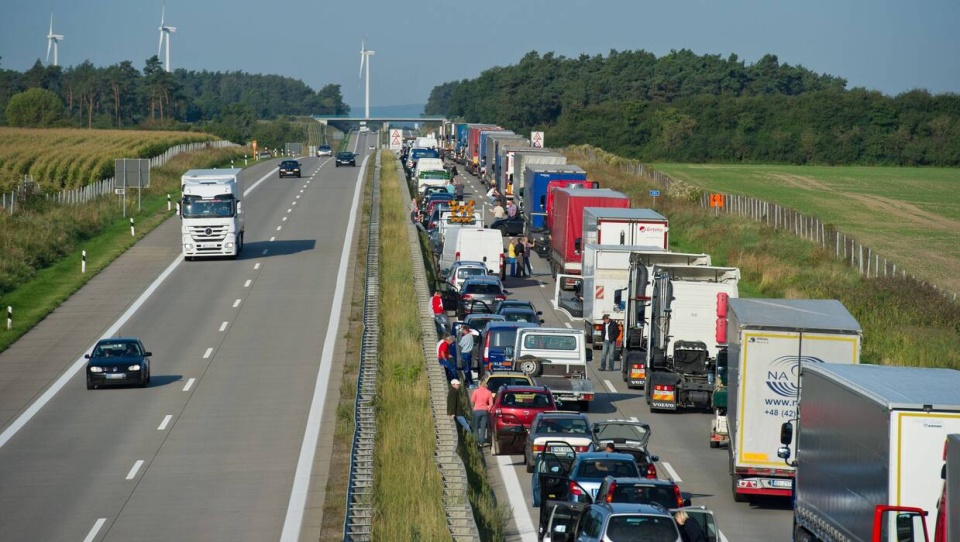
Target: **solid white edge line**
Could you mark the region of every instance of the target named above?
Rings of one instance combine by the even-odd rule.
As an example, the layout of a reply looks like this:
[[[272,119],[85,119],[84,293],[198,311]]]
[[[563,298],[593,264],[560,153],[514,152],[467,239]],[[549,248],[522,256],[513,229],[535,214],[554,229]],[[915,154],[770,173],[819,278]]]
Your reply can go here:
[[[512,511],[512,515],[516,524],[518,534],[524,542],[537,542],[537,529],[526,505],[526,498],[518,479],[512,456],[508,455],[495,456],[507,495],[512,496],[509,500]]]
[[[169,423],[172,419],[172,415],[167,414],[163,419],[161,423],[158,427],[157,430],[162,431],[166,429]]]
[[[605,386],[610,392],[611,393],[616,393],[617,391],[614,386],[612,382],[609,380],[603,380],[603,382]]]
[[[661,464],[668,472],[673,480],[677,482],[682,482],[683,480],[679,475],[668,462],[661,462]]]
[[[185,392],[190,390],[194,384],[196,380],[195,378],[189,378],[183,389]]]
[[[334,296],[314,391],[287,510],[280,541],[295,542],[299,540],[320,429],[326,397],[326,387],[331,370],[336,339],[343,303],[349,258],[352,247],[362,185],[370,155],[365,157],[359,172],[349,219],[344,239]]]
[[[229,324],[229,322],[228,321],[224,321],[221,325],[219,329],[220,332],[222,332],[226,329]]]
[[[213,352],[213,348],[211,347],[209,348],[207,348],[203,356],[203,359],[208,359],[211,355]]]
[[[135,478],[139,470],[142,466],[144,464],[144,460],[137,460],[126,476],[126,480],[131,480]]]
[[[106,522],[108,518],[99,518],[95,523],[84,539],[84,542],[93,542],[96,538],[100,530]]]

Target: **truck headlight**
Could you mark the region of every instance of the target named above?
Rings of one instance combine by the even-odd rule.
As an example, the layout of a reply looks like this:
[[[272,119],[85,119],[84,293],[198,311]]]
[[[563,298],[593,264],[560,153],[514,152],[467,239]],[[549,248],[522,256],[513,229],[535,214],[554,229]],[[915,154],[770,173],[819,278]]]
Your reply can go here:
[[[193,244],[189,243],[185,243],[184,246],[185,250],[189,251],[193,251],[195,247],[194,246]]]
[[[227,241],[226,243],[225,241],[224,247],[229,250],[229,249],[233,249],[235,245],[235,243],[231,241]]]

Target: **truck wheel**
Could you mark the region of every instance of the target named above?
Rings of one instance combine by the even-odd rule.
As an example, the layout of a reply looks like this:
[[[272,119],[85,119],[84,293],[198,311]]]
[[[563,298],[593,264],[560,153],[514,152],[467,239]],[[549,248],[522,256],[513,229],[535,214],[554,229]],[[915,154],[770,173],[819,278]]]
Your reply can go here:
[[[590,407],[590,401],[584,401],[579,401],[578,404],[580,412],[588,412]]]
[[[732,485],[732,493],[734,502],[740,503],[744,503],[749,502],[749,497],[746,495],[737,492],[737,484],[738,478],[735,474],[731,475]]]

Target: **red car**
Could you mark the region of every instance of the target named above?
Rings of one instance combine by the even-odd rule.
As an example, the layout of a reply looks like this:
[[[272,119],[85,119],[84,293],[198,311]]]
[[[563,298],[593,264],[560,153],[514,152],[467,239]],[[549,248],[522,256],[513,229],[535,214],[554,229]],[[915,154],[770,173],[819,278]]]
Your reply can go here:
[[[525,444],[527,433],[534,418],[540,412],[557,410],[556,403],[552,394],[548,388],[541,386],[503,386],[498,391],[490,412],[490,429],[492,436],[492,446],[494,455],[499,455],[504,448],[514,448],[518,447],[522,450]]]

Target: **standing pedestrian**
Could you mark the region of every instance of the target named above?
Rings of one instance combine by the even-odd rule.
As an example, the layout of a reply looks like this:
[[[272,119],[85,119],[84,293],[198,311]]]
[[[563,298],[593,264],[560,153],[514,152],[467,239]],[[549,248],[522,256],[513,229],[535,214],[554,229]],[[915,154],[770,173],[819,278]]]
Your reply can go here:
[[[451,174],[452,178],[456,179],[458,177],[459,173],[457,168],[456,165],[453,165],[451,169]]]
[[[506,206],[507,215],[509,218],[513,218],[517,215],[518,209],[513,200],[510,200]]]
[[[460,388],[461,382],[457,379],[451,379],[449,389],[448,387],[447,402],[447,414],[452,419],[459,415],[462,415],[462,410],[460,402]]]
[[[516,245],[515,238],[511,238],[510,242],[507,248],[507,262],[510,266],[510,277],[517,277],[516,270]]]
[[[522,238],[516,242],[515,247],[516,256],[517,262],[517,270],[516,277],[523,277],[527,276],[526,272],[526,268],[524,262],[526,254],[525,251],[525,244]]]
[[[454,181],[454,191],[455,201],[462,202],[464,198],[464,192],[465,190],[464,183],[458,179]]]
[[[616,342],[619,332],[618,324],[610,318],[609,314],[603,314],[602,337],[603,343],[600,367],[600,371],[614,370],[614,354]]]
[[[472,365],[471,361],[475,343],[475,339],[471,329],[465,325],[461,325],[461,336],[458,342],[458,352],[460,360],[459,367],[463,374],[463,381],[468,387],[472,387],[473,383],[472,369]]]
[[[479,385],[471,394],[471,400],[473,412],[473,429],[478,448],[485,445],[489,428],[489,411],[493,405],[493,394],[486,385]]]
[[[448,180],[448,181],[446,185],[446,190],[449,194],[453,195],[455,192],[455,188],[453,180]]]
[[[442,298],[439,291],[436,291],[431,298],[431,306],[434,316],[438,316],[445,315]]]
[[[531,254],[534,249],[534,245],[529,238],[523,237],[524,249],[524,256],[523,263],[526,274],[531,277],[533,276],[533,270],[530,261]]]
[[[504,208],[498,200],[493,208],[493,215],[495,220],[501,219],[505,217],[506,213]]]

